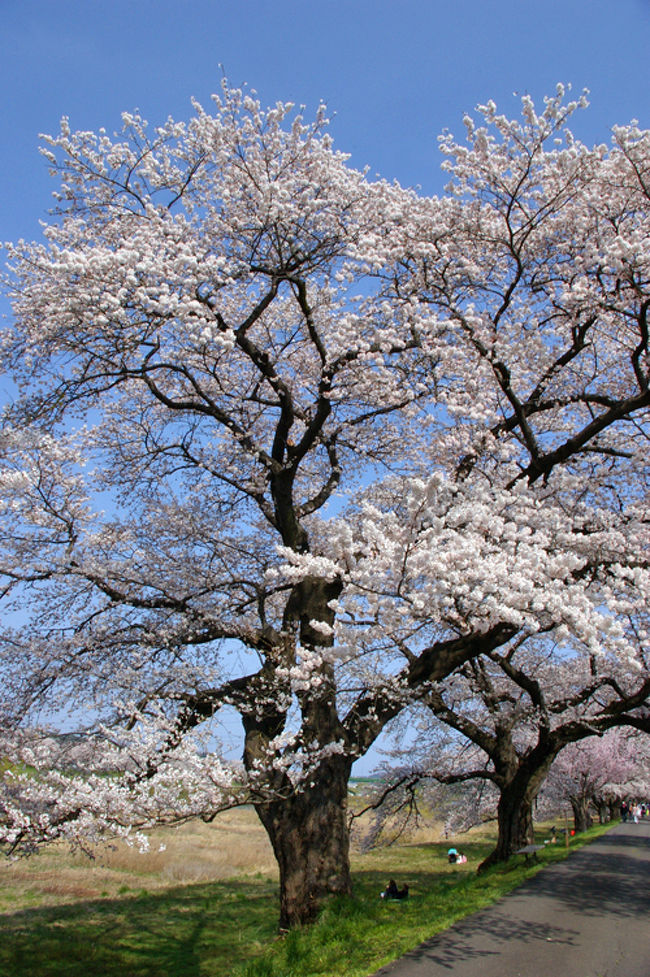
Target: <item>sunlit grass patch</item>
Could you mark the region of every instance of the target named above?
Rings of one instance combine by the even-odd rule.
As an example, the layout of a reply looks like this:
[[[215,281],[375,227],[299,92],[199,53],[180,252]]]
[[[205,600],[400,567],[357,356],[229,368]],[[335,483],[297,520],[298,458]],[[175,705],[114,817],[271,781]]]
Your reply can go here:
[[[0,891],[4,891],[0,921],[0,977],[334,977],[363,977],[464,916],[494,901],[538,871],[518,858],[477,878],[475,869],[494,842],[492,825],[463,836],[462,847],[469,859],[468,865],[449,865],[446,858],[447,840],[430,841],[430,828],[401,845],[353,853],[354,898],[330,900],[316,925],[277,937],[278,887],[276,871],[257,871],[256,857],[266,866],[267,851],[264,834],[250,812],[235,814],[214,833],[208,825],[193,825],[176,834],[162,832],[173,845],[150,860],[131,851],[117,853],[111,864],[92,864],[56,849],[34,859],[1,866]],[[185,856],[214,874],[210,880],[171,885],[167,865],[182,864]],[[222,847],[231,845],[247,874],[236,878],[220,877]],[[388,904],[379,897],[390,876],[410,886],[409,900]],[[564,846],[559,844],[541,851],[541,866],[566,855]],[[210,861],[210,841],[216,848],[216,856]],[[586,839],[572,839],[572,849]],[[588,839],[604,829],[593,829]]]

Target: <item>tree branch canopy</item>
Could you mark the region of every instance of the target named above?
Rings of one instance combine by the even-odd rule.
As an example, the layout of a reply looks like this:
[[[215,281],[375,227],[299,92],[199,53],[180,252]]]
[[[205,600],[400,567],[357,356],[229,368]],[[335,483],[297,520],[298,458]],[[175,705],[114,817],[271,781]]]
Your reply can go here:
[[[286,103],[265,110],[252,95],[224,84],[209,110],[195,103],[191,119],[150,128],[138,114],[125,114],[120,134],[74,132],[64,118],[59,134],[45,139],[44,154],[59,185],[57,208],[40,241],[8,248],[12,319],[3,329],[0,360],[17,393],[3,412],[0,525],[4,754],[12,760],[1,795],[0,832],[10,846],[201,815],[253,797],[280,863],[283,925],[304,921],[329,891],[349,891],[345,787],[352,763],[410,706],[438,702],[440,682],[472,674],[489,655],[542,712],[546,707],[538,677],[519,667],[519,648],[556,649],[590,673],[563,701],[574,710],[599,694],[600,715],[618,721],[613,695],[626,690],[626,667],[647,672],[649,384],[650,230],[647,187],[650,135],[634,126],[619,128],[610,149],[580,144],[567,126],[585,100],[568,101],[561,86],[540,112],[525,96],[521,118],[508,119],[490,102],[465,119],[465,142],[446,134],[440,142],[451,187],[434,198],[355,171],[332,144],[322,105],[311,122]],[[83,779],[59,763],[60,729],[43,730],[44,717],[64,716],[85,745]],[[225,707],[239,714],[242,761],[233,765],[218,742]],[[593,678],[603,661],[621,663],[616,687]],[[295,825],[303,825],[304,877],[295,878]],[[38,779],[12,775],[21,764],[39,770]]]

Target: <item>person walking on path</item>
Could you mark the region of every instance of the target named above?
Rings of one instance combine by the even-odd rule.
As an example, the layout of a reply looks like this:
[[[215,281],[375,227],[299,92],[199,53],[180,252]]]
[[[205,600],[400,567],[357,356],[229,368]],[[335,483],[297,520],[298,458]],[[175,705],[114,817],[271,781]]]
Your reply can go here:
[[[620,823],[601,838],[570,855],[568,859],[543,870],[489,908],[473,914],[369,977],[549,977],[650,977],[650,823],[636,825]]]

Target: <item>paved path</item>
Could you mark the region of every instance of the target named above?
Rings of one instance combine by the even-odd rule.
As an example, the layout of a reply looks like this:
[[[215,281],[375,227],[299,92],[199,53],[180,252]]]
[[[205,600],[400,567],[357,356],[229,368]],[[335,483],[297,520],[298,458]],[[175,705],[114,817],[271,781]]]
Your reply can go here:
[[[547,868],[489,908],[473,914],[379,971],[371,977],[650,977],[650,823],[617,825],[599,840],[573,853],[566,861]]]

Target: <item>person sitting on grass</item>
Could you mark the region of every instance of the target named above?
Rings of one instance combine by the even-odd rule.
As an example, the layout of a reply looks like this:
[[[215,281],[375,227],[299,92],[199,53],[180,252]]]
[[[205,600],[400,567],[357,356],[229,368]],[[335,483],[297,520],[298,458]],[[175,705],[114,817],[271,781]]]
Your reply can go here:
[[[395,880],[391,878],[386,888],[381,894],[382,899],[393,900],[408,899],[409,888],[406,883],[402,889],[399,889]]]

